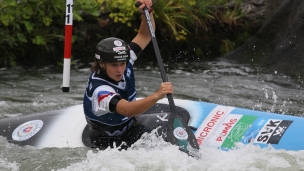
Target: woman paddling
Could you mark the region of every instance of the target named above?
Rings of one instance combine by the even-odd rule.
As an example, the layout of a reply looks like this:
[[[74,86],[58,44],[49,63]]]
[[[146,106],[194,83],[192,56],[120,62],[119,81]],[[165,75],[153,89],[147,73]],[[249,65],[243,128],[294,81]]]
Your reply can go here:
[[[170,82],[161,83],[158,91],[140,100],[136,100],[136,94],[133,67],[134,62],[142,51],[148,44],[151,40],[145,17],[142,17],[141,24],[138,33],[132,41],[128,44],[121,39],[112,37],[101,40],[97,45],[95,56],[96,60],[94,64],[91,68],[92,72],[88,80],[83,105],[86,118],[90,131],[90,139],[94,146],[95,147],[102,148],[113,147],[114,142],[118,147],[122,142],[126,142],[126,145],[122,145],[122,148],[126,148],[139,139],[142,134],[148,130],[140,125],[138,125],[134,117],[144,112],[154,105],[157,101],[161,99],[167,94],[173,93],[173,88]],[[152,0],[136,0],[142,4],[137,9],[142,13],[144,7],[147,7],[151,12]],[[151,19],[153,27],[155,27],[155,25],[152,13],[151,14]]]

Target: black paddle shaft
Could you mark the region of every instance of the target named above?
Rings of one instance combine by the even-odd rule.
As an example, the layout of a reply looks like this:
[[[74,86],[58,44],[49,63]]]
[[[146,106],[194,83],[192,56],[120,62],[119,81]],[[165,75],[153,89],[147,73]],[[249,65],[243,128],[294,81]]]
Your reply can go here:
[[[192,156],[199,158],[200,156],[199,152],[197,151],[199,148],[198,144],[194,135],[192,131],[185,122],[181,119],[179,117],[176,112],[176,107],[174,103],[173,96],[172,94],[167,94],[170,110],[171,108],[171,113],[170,117],[168,121],[167,132],[167,139],[171,144],[178,145],[181,151],[183,151]],[[148,27],[152,41],[154,49],[157,59],[163,83],[168,81],[164,66],[159,49],[154,30],[152,22],[150,16],[149,11],[146,6],[143,10],[144,10],[144,15],[146,19]],[[136,2],[135,6],[138,7],[141,5],[139,2]]]
[[[151,37],[154,48],[154,49],[157,59],[160,71],[163,83],[164,82],[168,82],[168,78],[166,74],[165,69],[161,56],[160,52],[156,38],[155,34],[149,13],[148,9],[145,6],[144,11],[144,12],[147,22]],[[167,94],[167,96],[169,103],[170,108],[172,112],[172,113],[176,113],[175,104],[173,99],[173,95],[171,94]],[[138,4],[140,5],[139,2]],[[137,4],[136,5],[137,7]]]

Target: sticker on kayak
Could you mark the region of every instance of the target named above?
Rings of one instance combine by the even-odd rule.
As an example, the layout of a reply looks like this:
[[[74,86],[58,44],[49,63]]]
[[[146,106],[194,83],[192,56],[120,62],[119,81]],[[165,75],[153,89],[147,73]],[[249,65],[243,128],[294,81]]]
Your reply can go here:
[[[39,120],[31,120],[33,121],[29,121],[20,125],[13,131],[12,136],[13,140],[20,141],[24,141],[29,139],[35,135],[35,134],[39,132],[43,125],[43,121]]]
[[[268,121],[260,131],[254,141],[255,143],[270,144],[279,144],[280,140],[286,131],[293,122],[294,121],[288,120],[283,120],[273,119],[269,119]]]
[[[184,140],[188,139],[188,135],[186,131],[181,127],[177,127],[176,129],[175,127],[173,134],[174,132],[174,135],[177,139]]]
[[[234,108],[235,107],[219,106],[221,105],[217,106],[210,112],[208,116],[201,124],[195,133],[195,136],[200,147],[203,143],[204,143],[211,137],[212,137],[214,133],[217,129],[218,127],[223,121],[226,117]]]

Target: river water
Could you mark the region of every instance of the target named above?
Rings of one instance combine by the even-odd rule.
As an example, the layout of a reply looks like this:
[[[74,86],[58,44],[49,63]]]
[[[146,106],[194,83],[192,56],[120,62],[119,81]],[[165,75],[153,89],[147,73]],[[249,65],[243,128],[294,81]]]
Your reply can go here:
[[[132,149],[120,152],[116,149],[108,149],[104,151],[97,151],[86,148],[48,148],[40,149],[28,146],[21,147],[8,143],[4,137],[0,137],[0,171],[38,171],[42,170],[67,171],[100,170],[104,171],[115,170],[166,171],[185,170],[198,171],[239,170],[250,170],[254,171],[261,170],[277,171],[284,170],[304,170],[304,151],[295,151],[275,150],[271,148],[264,149],[251,145],[243,146],[236,150],[226,151],[210,148],[201,148],[202,158],[197,160],[181,152],[177,148],[157,138],[152,136],[150,140],[139,140]],[[261,69],[221,60],[204,63],[199,62],[191,63],[170,64],[167,69],[168,78],[174,84],[174,98],[211,102],[219,104],[291,115],[304,116],[304,83],[288,76],[278,73],[270,73]],[[47,111],[56,110],[82,103],[85,85],[89,74],[89,66],[83,67],[74,65],[71,72],[70,93],[61,93],[62,75],[62,69],[55,70],[50,68],[36,69],[25,69],[17,68],[0,70],[0,118],[17,117]],[[155,91],[161,82],[161,78],[157,65],[153,64],[145,64],[135,69],[138,97],[143,97]]]

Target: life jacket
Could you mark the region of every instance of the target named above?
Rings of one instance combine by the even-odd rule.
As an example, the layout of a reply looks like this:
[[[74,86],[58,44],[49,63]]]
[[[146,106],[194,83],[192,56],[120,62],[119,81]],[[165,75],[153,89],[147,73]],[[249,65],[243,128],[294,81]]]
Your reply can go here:
[[[88,122],[92,129],[96,129],[95,132],[99,132],[100,136],[118,136],[124,133],[130,126],[133,122],[133,118],[124,116],[116,112],[105,112],[102,116],[97,116],[93,113],[92,104],[92,97],[94,90],[98,87],[102,85],[107,85],[112,87],[116,92],[118,94],[125,100],[130,101],[136,100],[135,79],[134,80],[133,62],[128,61],[122,80],[116,84],[101,76],[102,74],[96,72],[92,72],[88,80],[85,94],[83,104],[85,116]]]

